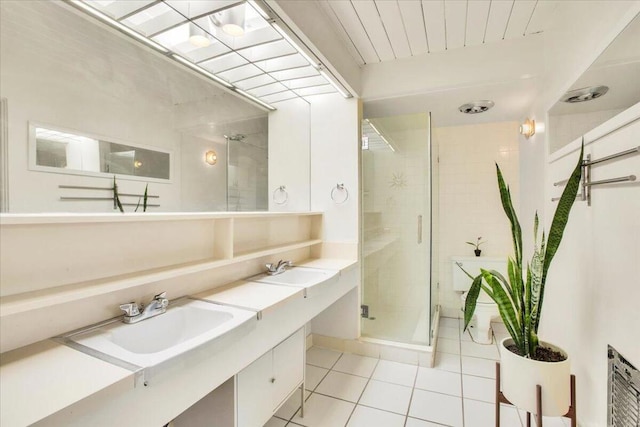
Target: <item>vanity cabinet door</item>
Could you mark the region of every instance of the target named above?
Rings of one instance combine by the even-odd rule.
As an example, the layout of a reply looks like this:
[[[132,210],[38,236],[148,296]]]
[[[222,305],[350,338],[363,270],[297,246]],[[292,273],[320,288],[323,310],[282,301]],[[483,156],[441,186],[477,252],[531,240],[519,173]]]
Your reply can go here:
[[[298,386],[303,381],[304,369],[304,329],[301,329],[288,338],[273,349],[273,366],[275,379],[273,393],[273,409],[279,407],[284,401]]]
[[[237,375],[237,427],[250,427],[263,426],[269,419],[273,413],[273,405],[271,399],[269,398],[272,394],[273,384],[273,351],[269,351],[239,373]]]
[[[236,399],[237,427],[256,427],[263,426],[271,417],[285,400],[289,396],[294,393],[303,380],[304,372],[305,337],[303,327],[248,366],[236,375]]]

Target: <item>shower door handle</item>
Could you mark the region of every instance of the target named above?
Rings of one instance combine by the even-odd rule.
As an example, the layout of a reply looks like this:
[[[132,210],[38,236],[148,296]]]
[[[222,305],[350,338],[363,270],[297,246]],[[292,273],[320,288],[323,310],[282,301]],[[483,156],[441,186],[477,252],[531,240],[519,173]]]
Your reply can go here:
[[[417,220],[417,243],[420,244],[422,243],[422,235],[423,221],[423,217],[422,215],[418,215]]]

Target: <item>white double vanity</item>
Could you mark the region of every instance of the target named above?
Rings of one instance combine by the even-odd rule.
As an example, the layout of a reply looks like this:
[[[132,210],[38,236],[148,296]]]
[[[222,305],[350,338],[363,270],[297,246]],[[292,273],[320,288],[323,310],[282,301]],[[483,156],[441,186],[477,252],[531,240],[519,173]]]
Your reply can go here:
[[[309,329],[306,325],[353,289],[358,284],[357,251],[321,241],[321,213],[262,213],[236,214],[74,215],[3,215],[2,220],[2,259],[1,340],[2,348],[1,387],[2,425],[131,425],[160,426],[171,422],[175,426],[260,427],[293,395],[303,398],[305,354]],[[145,303],[164,291],[169,302],[165,312],[131,324],[123,324],[119,306],[130,302]],[[294,266],[277,275],[265,275],[264,263],[291,259]],[[359,321],[357,307],[353,307],[354,322]]]

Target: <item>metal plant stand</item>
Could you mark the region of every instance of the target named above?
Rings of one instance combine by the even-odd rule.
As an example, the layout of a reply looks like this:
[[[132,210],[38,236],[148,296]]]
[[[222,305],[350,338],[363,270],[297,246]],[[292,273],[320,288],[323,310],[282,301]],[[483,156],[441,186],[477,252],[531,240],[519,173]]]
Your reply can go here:
[[[495,398],[495,426],[500,427],[500,404],[503,403],[512,405],[506,397],[505,397],[500,389],[500,363],[496,361],[496,375]],[[575,377],[572,373],[570,380],[571,403],[567,412],[563,417],[571,419],[571,427],[577,427],[576,403],[575,390]],[[542,387],[539,385],[536,386],[536,427],[543,427],[542,410]],[[531,413],[527,411],[526,427],[531,427]]]

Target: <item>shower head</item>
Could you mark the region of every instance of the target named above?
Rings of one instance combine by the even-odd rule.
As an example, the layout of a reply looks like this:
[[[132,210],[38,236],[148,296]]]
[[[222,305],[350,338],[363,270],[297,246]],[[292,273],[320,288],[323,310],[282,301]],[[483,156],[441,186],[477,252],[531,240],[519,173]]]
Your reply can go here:
[[[226,138],[231,141],[242,141],[244,140],[246,136],[242,134],[233,134],[231,135],[225,135],[225,139]]]

